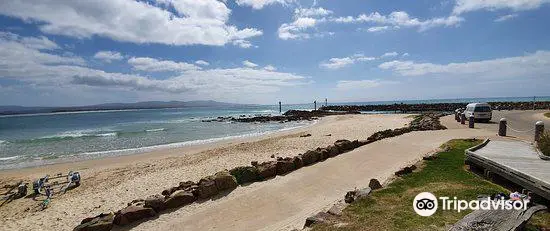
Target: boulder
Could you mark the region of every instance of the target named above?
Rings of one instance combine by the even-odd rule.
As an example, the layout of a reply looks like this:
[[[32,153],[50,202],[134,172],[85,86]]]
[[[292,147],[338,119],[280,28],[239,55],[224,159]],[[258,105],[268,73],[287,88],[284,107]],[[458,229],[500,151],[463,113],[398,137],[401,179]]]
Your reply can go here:
[[[150,208],[154,209],[157,213],[165,209],[166,209],[165,202],[165,196],[157,194],[148,197],[145,199],[144,206]]]
[[[308,151],[302,155],[302,158],[304,166],[310,165],[319,161],[320,157],[320,153],[316,151],[312,150],[310,150]]]
[[[231,189],[235,189],[238,185],[237,181],[236,181],[235,177],[230,174],[229,171],[225,170],[217,173],[214,176],[214,180],[218,191],[222,191]]]
[[[184,182],[180,182],[179,185],[178,189],[180,190],[184,190],[188,189],[194,185],[196,184],[192,181],[186,181]]]
[[[352,144],[352,142],[348,140],[337,140],[334,144],[340,151],[340,153],[342,153],[350,150],[353,149]]]
[[[339,149],[337,149],[339,148],[333,145],[331,145],[326,148],[328,151],[328,155],[329,157],[333,157],[339,155],[340,153]]]
[[[366,198],[370,194],[371,190],[371,188],[369,187],[358,190],[348,191],[345,196],[345,202],[348,203],[352,203],[352,202]]]
[[[208,177],[201,179],[198,184],[198,197],[202,199],[206,199],[211,197],[217,194],[219,192],[218,191],[215,180],[211,177]]]
[[[312,135],[308,133],[309,134],[300,135],[300,137],[304,138],[305,137],[309,137]]]
[[[406,167],[396,172],[395,173],[396,176],[401,176],[412,173],[413,171],[414,170],[410,167]],[[416,168],[416,167],[417,166],[413,167]]]
[[[136,221],[156,216],[156,212],[151,208],[150,208],[139,206],[132,205],[125,208],[117,212],[114,219],[114,224],[121,225],[126,225]]]
[[[319,157],[319,161],[321,161],[325,160],[329,158],[329,151],[325,148],[316,148],[318,149],[314,150],[320,154]]]
[[[169,196],[170,195],[174,192],[180,189],[179,186],[177,187],[173,187],[163,190],[161,194],[165,196]]]
[[[302,168],[304,164],[303,163],[302,157],[301,155],[297,155],[299,156],[296,156],[293,158],[293,162],[295,166],[295,170],[296,169]]]
[[[315,215],[307,218],[305,223],[304,228],[306,227],[310,227],[315,224],[317,224],[328,223],[331,217],[331,215],[325,212],[320,212]]]
[[[114,213],[110,212],[111,213],[103,213],[95,217],[91,218],[87,218],[83,219],[80,225],[76,226],[73,230],[74,231],[107,231],[111,230],[113,226],[113,222],[115,217]]]
[[[196,199],[196,197],[190,192],[182,190],[180,190],[175,192],[166,199],[164,205],[165,203],[166,208],[176,208],[189,204],[193,203]]]
[[[351,142],[351,145],[352,149],[358,148],[358,147],[362,146],[358,140],[355,140]]]
[[[248,166],[239,166],[241,167],[237,167],[230,170],[230,174],[234,176],[239,184],[243,184],[257,181],[259,179],[259,175],[258,170],[256,167]]]
[[[276,162],[276,169],[277,175],[283,175],[296,169],[295,166],[294,159],[290,158],[285,158]]]
[[[330,208],[327,212],[329,214],[337,216],[341,216],[343,211],[347,206],[347,204],[341,201],[339,201]]]
[[[380,182],[376,179],[371,179],[369,183],[369,188],[373,190],[379,189],[383,187],[382,186]]]
[[[275,161],[267,161],[269,162],[264,162],[258,165],[257,168],[259,173],[260,179],[265,180],[269,178],[274,177],[277,175],[277,162]]]

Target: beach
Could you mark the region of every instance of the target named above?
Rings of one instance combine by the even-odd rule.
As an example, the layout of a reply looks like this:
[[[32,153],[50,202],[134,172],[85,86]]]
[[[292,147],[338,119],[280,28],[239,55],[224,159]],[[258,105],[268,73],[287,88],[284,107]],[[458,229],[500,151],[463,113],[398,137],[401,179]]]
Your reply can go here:
[[[177,185],[183,181],[197,181],[201,178],[225,169],[230,169],[237,166],[249,165],[251,161],[265,161],[277,157],[293,156],[311,149],[327,146],[340,139],[357,140],[365,139],[377,131],[403,127],[412,120],[405,114],[386,115],[343,115],[323,117],[315,124],[300,128],[278,132],[256,137],[238,138],[211,143],[176,148],[155,150],[147,153],[59,164],[30,168],[7,170],[1,171],[1,186],[21,180],[32,181],[46,174],[65,173],[71,170],[80,172],[83,178],[81,186],[61,195],[55,195],[49,207],[43,211],[38,210],[39,200],[24,198],[12,201],[0,208],[0,230],[72,230],[83,218],[95,216],[100,213],[119,210],[132,200],[160,193],[163,189]],[[307,137],[300,137],[307,134],[312,134]]]

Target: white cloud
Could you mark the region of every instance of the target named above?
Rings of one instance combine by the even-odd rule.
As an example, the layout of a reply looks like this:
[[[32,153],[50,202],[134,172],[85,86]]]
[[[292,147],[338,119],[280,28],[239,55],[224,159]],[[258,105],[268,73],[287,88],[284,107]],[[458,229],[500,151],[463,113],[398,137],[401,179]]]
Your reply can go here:
[[[379,68],[392,71],[404,76],[417,76],[432,75],[455,76],[470,76],[473,78],[495,78],[518,77],[547,77],[550,72],[550,51],[537,51],[537,52],[520,56],[494,59],[461,63],[438,64],[430,63],[418,63],[411,61],[393,61],[380,64]]]
[[[276,71],[277,70],[274,66],[270,65],[268,65],[264,67],[264,70],[271,71]]]
[[[245,67],[252,68],[257,67],[258,65],[248,60],[243,61],[242,63]]]
[[[446,17],[434,18],[423,21],[417,18],[411,18],[407,12],[401,11],[395,11],[387,15],[383,15],[377,12],[372,13],[368,15],[366,14],[362,14],[356,17],[349,16],[333,18],[329,19],[333,22],[340,23],[372,23],[378,25],[391,25],[395,27],[404,27],[408,28],[415,27],[419,29],[419,31],[424,31],[435,27],[444,26],[446,27],[459,25],[464,19],[458,16],[453,15]]]
[[[501,22],[509,20],[517,17],[519,15],[517,14],[509,14],[501,16],[494,20],[496,22]]]
[[[0,31],[0,39],[7,40],[9,40],[17,42],[29,48],[40,50],[53,50],[61,48],[54,42],[50,40],[46,37],[45,36],[33,37],[22,37],[16,34],[10,32],[6,32]]]
[[[110,51],[98,51],[94,56],[95,59],[99,59],[105,62],[109,63],[114,60],[121,60],[124,58],[122,54],[118,52]]]
[[[309,28],[313,28],[317,24],[319,20],[314,18],[308,17],[300,17],[295,19],[292,23],[284,23],[280,26],[278,30],[278,37],[284,40],[295,39],[307,39],[311,37],[310,34],[303,32]]]
[[[399,55],[399,53],[395,52],[388,52],[384,54],[380,57],[383,58],[390,57],[394,57]]]
[[[403,52],[402,57],[407,57],[411,55],[408,53],[404,53]]]
[[[328,69],[333,69],[333,70],[342,68],[353,64],[357,62],[364,62],[374,60],[377,58],[364,56],[363,54],[355,54],[355,55],[347,57],[339,58],[332,58],[325,62],[320,63],[320,67]]]
[[[339,90],[347,90],[362,89],[366,89],[378,87],[382,85],[389,84],[396,84],[399,82],[391,81],[386,81],[378,79],[373,79],[375,80],[342,80],[337,82],[336,88]]]
[[[78,87],[100,91],[107,89],[117,92],[131,91],[136,92],[156,92],[160,94],[199,94],[203,99],[216,97],[220,99],[225,97],[229,94],[234,97],[239,97],[244,91],[249,96],[253,94],[261,95],[267,92],[277,92],[283,87],[287,88],[311,83],[307,78],[296,74],[272,71],[262,69],[240,68],[214,69],[206,70],[200,69],[192,64],[144,57],[132,58],[127,62],[136,69],[150,72],[163,71],[170,71],[177,72],[176,76],[160,79],[133,74],[113,73],[78,65],[85,64],[83,58],[54,55],[38,49],[29,47],[21,41],[27,41],[18,36],[0,37],[0,79],[12,79],[27,86],[48,87],[53,91],[57,92],[63,89],[78,89]]]
[[[294,2],[296,0],[236,0],[235,2],[240,6],[249,6],[256,10],[261,9],[266,6],[274,4],[280,4],[284,6]]]
[[[380,32],[385,31],[391,28],[388,26],[378,26],[376,27],[372,27],[368,28],[368,30],[366,31],[371,32]]]
[[[453,10],[453,14],[458,15],[463,13],[481,10],[496,10],[509,9],[515,11],[519,11],[530,10],[535,9],[540,7],[544,4],[550,3],[550,0],[482,0],[484,1],[476,0],[457,0],[455,6]]]
[[[128,60],[128,64],[129,64],[136,70],[151,72],[182,72],[192,70],[197,70],[201,68],[193,64],[188,63],[184,62],[176,62],[169,60],[159,60],[154,58],[146,57],[133,57]]]
[[[115,0],[80,1],[67,1],[61,0],[35,1],[0,1],[0,14],[22,19],[26,22],[36,24],[42,32],[79,38],[89,38],[93,36],[98,36],[110,38],[114,40],[137,43],[153,43],[175,45],[207,45],[222,46],[237,40],[246,40],[253,37],[262,35],[262,31],[254,28],[239,29],[233,25],[229,25],[228,21],[231,11],[223,2],[215,0],[159,0],[157,5],[149,4],[143,1]],[[172,7],[178,12],[173,13],[165,8]]]
[[[294,14],[299,17],[318,17],[327,16],[332,14],[334,13],[330,10],[325,9],[321,7],[317,8],[299,8],[295,9]]]
[[[203,66],[209,66],[210,64],[209,62],[202,60],[197,60],[195,63],[195,64]]]

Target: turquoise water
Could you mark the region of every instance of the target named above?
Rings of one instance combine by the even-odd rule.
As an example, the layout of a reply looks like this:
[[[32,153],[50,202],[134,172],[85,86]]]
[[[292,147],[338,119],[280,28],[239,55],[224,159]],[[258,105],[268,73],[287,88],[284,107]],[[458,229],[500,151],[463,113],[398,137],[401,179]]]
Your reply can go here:
[[[255,136],[279,130],[290,129],[307,125],[312,122],[272,123],[240,123],[218,122],[201,122],[201,120],[215,118],[219,116],[235,116],[274,115],[279,114],[277,105],[263,105],[259,106],[166,109],[65,113],[7,116],[0,116],[0,169],[17,168],[63,162],[97,158],[107,156],[133,154],[157,148],[174,147],[211,142],[236,137]],[[486,99],[465,99],[370,102],[335,103],[331,105],[346,104],[379,104],[408,103],[429,103],[489,101],[529,101],[533,98],[490,98]],[[302,109],[309,110],[313,109],[313,104],[303,104],[299,105],[283,105],[283,112],[290,109]],[[550,97],[536,99],[550,101]]]

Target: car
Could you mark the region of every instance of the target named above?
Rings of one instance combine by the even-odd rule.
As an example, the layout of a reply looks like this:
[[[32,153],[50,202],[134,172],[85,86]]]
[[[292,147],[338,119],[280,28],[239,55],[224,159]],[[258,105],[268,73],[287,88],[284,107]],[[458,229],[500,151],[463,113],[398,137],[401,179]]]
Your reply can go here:
[[[469,103],[466,107],[464,113],[467,119],[472,115],[474,116],[474,120],[476,121],[485,122],[489,122],[492,118],[492,111],[491,106],[487,103]]]

